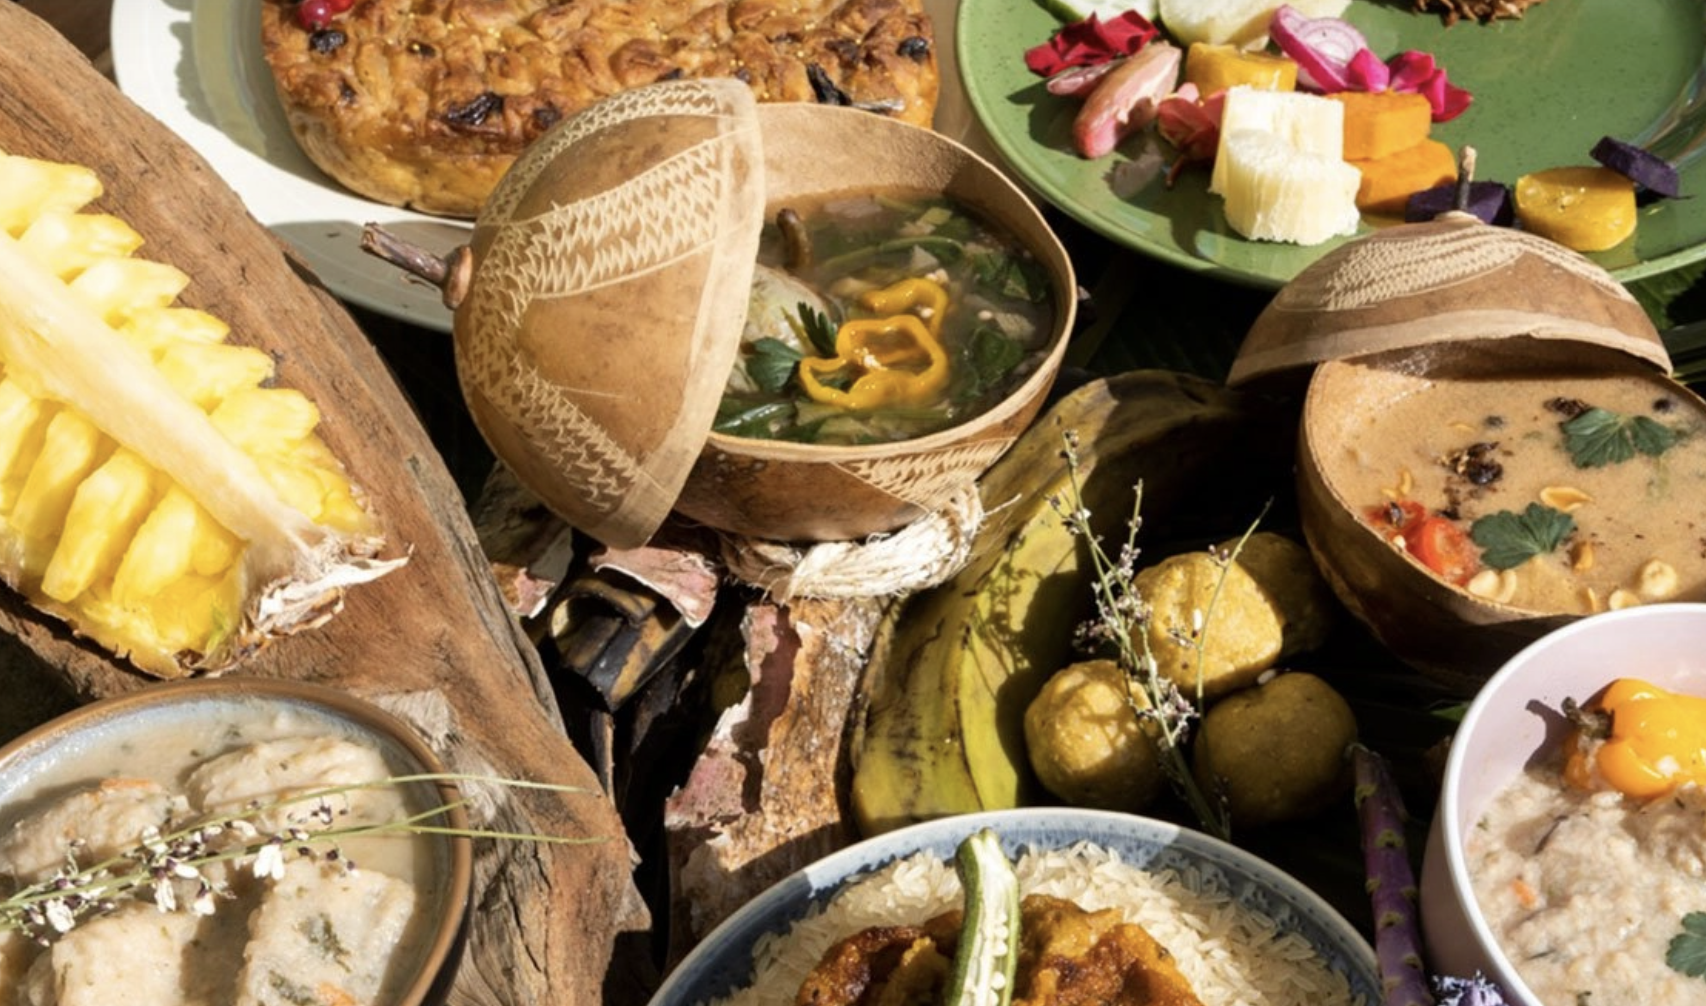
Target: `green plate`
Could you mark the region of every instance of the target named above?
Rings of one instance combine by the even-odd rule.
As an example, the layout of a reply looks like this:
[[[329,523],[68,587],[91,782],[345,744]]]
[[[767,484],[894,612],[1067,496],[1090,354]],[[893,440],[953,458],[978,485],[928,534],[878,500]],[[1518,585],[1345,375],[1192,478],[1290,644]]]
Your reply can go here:
[[[1446,27],[1438,16],[1414,13],[1412,0],[1354,0],[1345,17],[1363,30],[1371,49],[1386,58],[1408,48],[1432,52],[1456,84],[1470,89],[1475,101],[1458,119],[1434,126],[1434,137],[1452,146],[1473,145],[1478,154],[1477,178],[1514,182],[1521,173],[1568,164],[1592,164],[1589,151],[1603,135],[1643,144],[1680,166],[1683,197],[1644,206],[1635,236],[1617,247],[1591,256],[1624,282],[1659,273],[1706,256],[1706,160],[1699,157],[1706,143],[1706,0],[1547,0],[1520,19]],[[1341,240],[1307,247],[1245,240],[1230,229],[1202,170],[1186,170],[1171,189],[1163,179],[1174,152],[1150,130],[1127,140],[1115,154],[1089,162],[1073,152],[1070,128],[1079,102],[1051,96],[1023,63],[1023,50],[1046,40],[1061,24],[1035,0],[961,0],[957,23],[957,56],[968,101],[1002,159],[1034,191],[1086,226],[1121,244],[1188,268],[1250,285],[1277,288]]]

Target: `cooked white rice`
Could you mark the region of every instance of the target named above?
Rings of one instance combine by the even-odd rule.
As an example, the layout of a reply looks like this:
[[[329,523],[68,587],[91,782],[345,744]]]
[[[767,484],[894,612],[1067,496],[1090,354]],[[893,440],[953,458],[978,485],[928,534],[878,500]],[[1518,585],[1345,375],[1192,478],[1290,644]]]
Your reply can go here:
[[[1066,849],[1023,854],[1015,864],[1023,892],[1067,898],[1087,910],[1119,908],[1127,920],[1141,925],[1173,954],[1199,999],[1216,1006],[1364,1006],[1363,996],[1353,993],[1345,976],[1330,969],[1300,933],[1279,931],[1275,924],[1192,871],[1149,871],[1121,861],[1117,854],[1087,842]],[[721,1006],[792,1006],[802,980],[832,944],[852,933],[876,925],[915,924],[961,904],[960,883],[951,862],[921,852],[857,880],[784,933],[767,935],[755,947],[754,984],[720,1001]]]

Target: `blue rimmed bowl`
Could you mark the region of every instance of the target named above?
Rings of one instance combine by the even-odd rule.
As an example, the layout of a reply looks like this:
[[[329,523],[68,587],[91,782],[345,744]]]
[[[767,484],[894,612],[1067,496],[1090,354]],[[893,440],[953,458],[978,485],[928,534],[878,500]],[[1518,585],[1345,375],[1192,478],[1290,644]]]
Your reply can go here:
[[[1010,858],[1034,851],[1064,850],[1086,842],[1154,875],[1173,870],[1199,895],[1218,896],[1271,921],[1276,933],[1300,935],[1327,970],[1343,978],[1354,1001],[1378,1003],[1380,986],[1376,960],[1369,943],[1341,914],[1299,881],[1251,853],[1202,833],[1154,819],[1121,813],[1068,808],[1024,808],[954,816],[922,823],[873,837],[833,854],[793,874],[766,890],[719,925],[670,972],[649,1006],[706,1006],[754,983],[756,956],[764,943],[786,932],[824,906],[852,881],[922,851],[951,863],[958,844],[967,836],[986,827],[999,835]],[[1324,1001],[1301,992],[1297,1004]]]

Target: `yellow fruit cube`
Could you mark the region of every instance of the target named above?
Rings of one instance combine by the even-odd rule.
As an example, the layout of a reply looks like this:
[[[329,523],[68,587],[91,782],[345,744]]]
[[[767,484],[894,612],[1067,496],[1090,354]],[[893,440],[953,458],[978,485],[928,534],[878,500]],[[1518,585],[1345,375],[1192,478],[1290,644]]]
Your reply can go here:
[[[1196,86],[1202,96],[1206,97],[1231,87],[1242,85],[1270,91],[1292,91],[1296,88],[1297,64],[1288,57],[1263,51],[1244,49],[1233,45],[1198,42],[1190,44],[1185,60],[1184,80]]]
[[[1581,252],[1603,251],[1619,244],[1635,233],[1636,207],[1633,181],[1615,170],[1599,166],[1570,166],[1542,170],[1519,177],[1514,190],[1514,212],[1522,228]]]
[[[190,277],[175,266],[133,257],[143,240],[122,218],[83,210],[100,192],[99,179],[85,168],[0,155],[0,315],[10,320],[0,326],[0,579],[32,603],[152,674],[168,678],[229,665],[277,636],[315,625],[335,610],[343,590],[402,564],[375,558],[382,541],[340,463],[315,433],[321,412],[301,391],[273,386],[275,361],[261,349],[225,343],[230,328],[216,316],[175,303]]]

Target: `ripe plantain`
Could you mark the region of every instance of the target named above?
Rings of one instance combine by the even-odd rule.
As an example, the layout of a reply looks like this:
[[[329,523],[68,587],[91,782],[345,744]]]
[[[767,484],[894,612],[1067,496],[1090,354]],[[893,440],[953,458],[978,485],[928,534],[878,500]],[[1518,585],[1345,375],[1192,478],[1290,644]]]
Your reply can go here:
[[[1021,437],[979,484],[988,519],[978,534],[971,562],[951,580],[896,605],[879,629],[862,687],[867,707],[853,739],[852,809],[861,832],[870,835],[916,821],[958,813],[1023,805],[1041,797],[1024,752],[1023,712],[1050,672],[1072,660],[1074,629],[1093,611],[1086,544],[1072,534],[1050,500],[1070,500],[1063,436],[1077,434],[1082,502],[1104,541],[1123,541],[1137,483],[1141,482],[1144,525],[1172,536],[1215,534],[1205,521],[1226,520],[1226,508],[1201,505],[1207,499],[1235,506],[1282,486],[1289,452],[1284,423],[1260,422],[1250,401],[1202,379],[1162,371],[1135,371],[1087,384],[1063,398]],[[1258,502],[1235,517],[1247,522]]]

